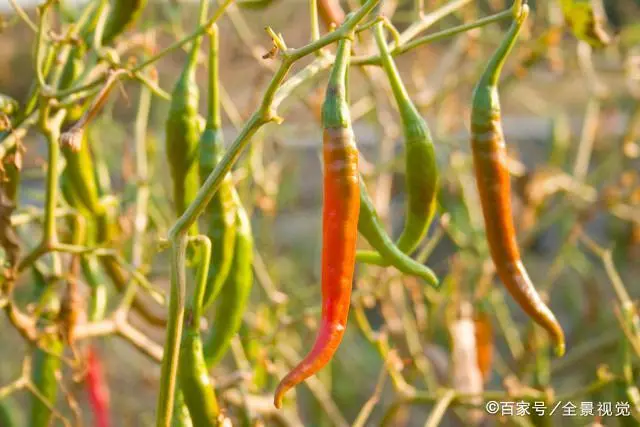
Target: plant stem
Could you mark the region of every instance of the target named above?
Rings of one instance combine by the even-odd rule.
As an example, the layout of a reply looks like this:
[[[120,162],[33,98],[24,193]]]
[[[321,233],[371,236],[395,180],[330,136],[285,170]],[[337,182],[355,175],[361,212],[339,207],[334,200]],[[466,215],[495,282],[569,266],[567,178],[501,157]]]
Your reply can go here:
[[[176,384],[180,342],[183,327],[186,286],[186,274],[185,270],[186,258],[186,247],[188,239],[183,233],[172,240],[172,247],[171,290],[169,306],[169,317],[167,325],[166,338],[163,355],[160,384],[157,406],[157,427],[169,427],[171,423],[174,401],[174,395]]]

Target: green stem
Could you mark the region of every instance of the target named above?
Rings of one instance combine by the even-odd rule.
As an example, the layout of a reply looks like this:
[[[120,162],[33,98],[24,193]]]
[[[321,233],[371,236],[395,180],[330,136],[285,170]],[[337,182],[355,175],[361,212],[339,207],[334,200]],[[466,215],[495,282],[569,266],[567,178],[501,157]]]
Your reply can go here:
[[[167,328],[161,371],[160,386],[157,405],[157,427],[170,427],[174,403],[174,398],[177,376],[180,342],[183,327],[186,286],[186,274],[185,270],[187,238],[184,234],[172,239],[172,251],[171,255],[172,261],[171,290]]]
[[[400,74],[392,58],[384,36],[383,22],[379,22],[374,29],[374,34],[380,54],[382,66],[386,74],[398,106],[400,110],[399,112],[405,125],[408,120],[412,121],[415,119],[417,112],[401,79]],[[406,110],[408,108],[414,109],[413,113],[409,116]]]
[[[41,7],[41,15],[37,30],[37,41],[35,55],[35,71],[40,88],[45,88],[46,84],[43,64],[45,56],[46,44],[45,36],[48,29],[47,20],[48,22],[48,12],[51,4],[48,2]]]
[[[204,25],[200,25],[197,29],[188,36],[176,42],[140,64],[133,69],[132,72],[138,72],[167,55],[169,53],[180,48],[191,41],[200,37],[221,17],[225,10],[234,0],[225,0],[216,11],[213,15]]]
[[[311,35],[311,42],[318,40],[320,36],[319,29],[318,11],[318,7],[317,0],[309,0],[310,15]]]
[[[512,18],[513,13],[510,9],[502,12],[486,17],[480,19],[474,22],[457,26],[432,34],[424,36],[403,44],[394,46],[390,53],[392,57],[398,56],[424,45],[444,40],[456,35],[497,22]],[[382,65],[382,59],[380,55],[371,55],[373,56],[352,57],[352,64],[357,65]]]
[[[44,105],[41,109],[41,125],[42,131],[48,143],[48,165],[46,186],[45,211],[43,229],[43,236],[40,248],[36,248],[34,255],[39,250],[43,252],[47,250],[48,247],[57,243],[57,238],[55,218],[55,210],[57,201],[58,189],[58,163],[60,151],[59,144],[61,125],[67,111],[61,110],[53,118],[47,117],[51,109]],[[60,260],[58,254],[52,254],[54,275],[60,272]],[[38,254],[33,260],[37,259]]]

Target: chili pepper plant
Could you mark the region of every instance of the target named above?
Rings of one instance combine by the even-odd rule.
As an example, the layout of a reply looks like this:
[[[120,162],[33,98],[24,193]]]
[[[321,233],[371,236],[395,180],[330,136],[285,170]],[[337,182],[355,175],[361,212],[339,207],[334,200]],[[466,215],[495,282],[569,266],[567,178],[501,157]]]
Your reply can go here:
[[[0,108],[0,426],[193,426],[266,425],[307,426],[608,425],[640,425],[640,286],[640,6],[636,0],[596,1],[338,0],[221,0],[171,1],[88,0],[76,6],[64,0],[38,0],[35,6],[10,0],[1,17]]]

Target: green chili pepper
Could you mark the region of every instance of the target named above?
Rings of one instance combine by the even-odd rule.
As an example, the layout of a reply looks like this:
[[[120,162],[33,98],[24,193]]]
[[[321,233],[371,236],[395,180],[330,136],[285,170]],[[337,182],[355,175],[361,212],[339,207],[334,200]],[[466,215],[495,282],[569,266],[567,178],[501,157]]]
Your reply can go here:
[[[103,319],[105,314],[108,300],[108,297],[106,283],[106,278],[101,270],[96,258],[93,256],[88,256],[81,259],[81,266],[83,274],[90,288],[90,299],[87,311],[89,321],[98,321]]]
[[[207,238],[199,240],[201,246],[200,257],[201,261],[195,288],[190,306],[185,310],[185,324],[181,344],[178,373],[179,385],[192,420],[198,426],[211,426],[218,425],[217,421],[219,410],[213,388],[208,375],[199,328],[199,323],[202,313],[202,304],[206,286],[209,267],[209,260],[211,256],[211,241]]]
[[[80,147],[75,147],[71,145],[62,145],[61,150],[67,163],[62,175],[66,175],[66,179],[78,200],[87,211],[94,215],[99,215],[103,213],[104,209],[100,201],[94,173],[94,165],[90,150],[87,132],[84,132],[81,141]]]
[[[93,162],[90,154],[83,141],[81,151],[85,151],[87,155],[78,155],[70,153],[74,161],[67,164],[60,178],[60,183],[63,196],[69,205],[83,214],[93,231],[96,243],[101,244],[112,240],[114,232],[114,220],[101,204],[97,195],[97,187],[94,174],[81,172],[69,173],[75,168],[89,168],[90,173]],[[102,267],[117,289],[122,292],[126,288],[129,281],[129,275],[118,263],[114,256],[103,256],[99,258]],[[133,308],[152,325],[162,326],[166,325],[166,317],[153,310],[144,301],[140,295],[136,295],[132,304]],[[78,187],[83,188],[95,197],[94,202],[94,211],[99,211],[95,215],[82,200],[79,194]],[[72,176],[84,177],[88,182],[77,182]],[[91,275],[83,266],[84,273]]]
[[[60,369],[61,361],[60,357],[62,353],[63,347],[62,341],[54,334],[47,334],[42,336],[40,345],[44,349],[38,349],[34,351],[32,365],[32,380],[33,384],[36,389],[44,399],[53,406],[55,406],[57,395],[57,385],[56,372]],[[32,400],[31,417],[29,425],[33,427],[46,427],[50,425],[51,415],[51,410],[37,397],[33,395]]]
[[[7,427],[16,427],[19,425],[17,421],[18,416],[16,414],[16,404],[12,398],[8,397],[4,397],[0,402],[0,426]]]
[[[58,85],[58,90],[64,90],[70,88],[78,79],[82,74],[85,68],[84,63],[85,48],[81,46],[77,46],[72,48],[67,59],[67,61],[64,66],[61,73]]]
[[[267,8],[274,3],[274,0],[241,0],[236,3],[241,8],[255,10],[261,10]]]
[[[428,126],[411,100],[391,56],[384,38],[382,23],[378,23],[374,32],[379,49],[382,64],[391,86],[393,94],[399,109],[405,141],[405,183],[407,191],[407,209],[404,228],[397,242],[398,249],[407,254],[413,252],[426,235],[436,209],[436,198],[439,179],[434,146]],[[385,260],[383,256],[370,251],[357,253],[357,261],[381,265],[389,265],[391,260]]]
[[[210,306],[220,291],[229,273],[233,258],[236,230],[236,206],[233,195],[234,188],[230,174],[227,175],[205,210],[205,216],[208,226],[208,235],[212,240],[213,250],[207,284],[203,302],[204,309]],[[200,158],[200,178],[202,183],[220,161],[224,151],[221,123],[219,97],[218,48],[218,28],[215,24],[210,31],[209,73],[208,114],[206,127],[199,142]]]
[[[111,7],[104,30],[101,44],[106,45],[110,43],[118,36],[122,33],[129,27],[134,24],[141,14],[147,4],[147,0],[113,0],[111,3]]]
[[[171,423],[171,427],[193,427],[193,423],[189,413],[189,411],[184,401],[184,397],[180,389],[177,387],[174,400],[174,408]]]
[[[234,198],[237,204],[236,222],[237,230],[233,261],[231,269],[218,300],[212,324],[212,331],[205,343],[204,352],[207,366],[211,367],[218,363],[226,352],[233,337],[240,328],[244,311],[248,302],[253,281],[252,269],[253,255],[253,242],[250,221],[245,210],[241,205],[238,195],[234,192]]]
[[[32,376],[31,380],[33,385],[43,399],[51,406],[55,406],[58,388],[56,374],[60,368],[63,349],[63,344],[56,332],[42,334],[39,340],[38,346],[34,351],[32,357]],[[59,309],[59,301],[55,293],[48,292],[50,286],[39,272],[34,269],[35,291],[35,296],[46,303],[40,322],[44,324],[51,324],[55,319],[56,313]],[[33,427],[46,427],[50,425],[52,411],[39,397],[32,395],[31,413],[29,425]]]
[[[358,230],[362,234],[372,247],[376,249],[386,262],[388,262],[400,271],[406,274],[414,275],[420,277],[433,286],[437,286],[439,281],[434,272],[425,265],[421,264],[402,252],[392,241],[380,220],[369,196],[363,179],[361,177],[360,182],[360,210],[358,222]]]
[[[175,211],[178,216],[182,215],[189,204],[195,197],[200,185],[198,169],[198,147],[200,135],[200,127],[198,116],[199,89],[196,80],[196,72],[197,60],[201,39],[195,39],[185,66],[174,87],[168,118],[166,124],[166,149],[173,185],[173,194]],[[206,7],[201,7],[199,21],[203,22],[206,18]],[[197,235],[197,226],[195,223],[190,230],[192,235]]]

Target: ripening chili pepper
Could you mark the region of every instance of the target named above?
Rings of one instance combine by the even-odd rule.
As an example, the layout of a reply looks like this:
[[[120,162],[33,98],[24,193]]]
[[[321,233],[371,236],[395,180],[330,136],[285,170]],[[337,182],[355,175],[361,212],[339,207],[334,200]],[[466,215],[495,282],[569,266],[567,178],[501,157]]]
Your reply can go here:
[[[211,242],[208,238],[200,240],[201,246],[200,257],[201,261],[190,306],[185,309],[185,324],[181,342],[178,373],[178,379],[181,391],[192,421],[198,426],[217,426],[219,411],[214,391],[208,373],[204,357],[204,352],[199,329],[200,319],[202,315],[202,305],[206,287],[209,267],[209,260],[211,256]]]
[[[238,331],[242,323],[242,317],[247,306],[253,282],[253,241],[250,220],[239,199],[238,194],[233,192],[237,207],[236,218],[236,240],[234,248],[234,255],[230,272],[217,299],[214,316],[211,323],[213,329],[204,344],[204,352],[206,365],[210,368],[218,363],[226,353],[232,339]]]
[[[212,240],[213,249],[206,290],[204,295],[203,304],[204,309],[210,306],[220,291],[229,273],[233,259],[236,231],[236,205],[233,194],[234,190],[231,174],[227,174],[217,191],[206,208],[204,217],[208,226],[207,234]],[[218,28],[215,24],[210,31],[209,72],[208,115],[205,129],[199,141],[200,181],[204,182],[208,176],[220,161],[224,151],[220,112],[219,93],[219,79]]]
[[[108,18],[104,30],[102,40],[102,45],[107,45],[134,23],[139,17],[147,4],[147,0],[112,0]]]
[[[331,28],[333,26],[337,26],[341,25],[344,21],[346,16],[344,11],[341,5],[339,0],[317,0],[318,10],[320,17],[327,28]]]
[[[514,21],[505,38],[491,59],[474,90],[472,103],[471,122],[471,140],[477,185],[480,197],[489,248],[498,275],[512,296],[529,316],[548,331],[555,341],[557,354],[562,355],[565,348],[564,333],[554,315],[542,300],[533,285],[522,263],[517,243],[511,208],[510,177],[507,165],[507,153],[500,118],[499,96],[497,86],[501,69],[517,38],[519,31],[527,17],[529,9],[527,5],[516,4],[515,10],[517,13]]]
[[[406,274],[418,276],[434,286],[438,284],[438,279],[431,269],[426,266],[421,264],[402,252],[394,243],[386,232],[382,223],[369,196],[365,185],[362,178],[360,178],[360,210],[358,224],[358,229],[360,233],[377,252],[375,255],[381,255],[385,262],[388,262],[400,271]]]
[[[355,260],[360,204],[360,194],[358,164],[358,151],[356,147],[347,100],[346,81],[350,57],[351,39],[345,38],[339,41],[336,57],[329,79],[325,100],[322,108],[324,177],[323,182],[323,204],[322,295],[322,308],[321,321],[314,345],[303,361],[296,366],[280,383],[275,392],[274,403],[277,408],[281,407],[284,393],[321,369],[331,360],[343,337],[348,316]]]
[[[85,380],[90,403],[94,418],[94,423],[95,427],[110,427],[110,397],[108,384],[105,375],[103,366],[99,354],[94,346],[90,346],[88,351],[87,360],[87,370]]]
[[[184,68],[173,89],[169,113],[166,123],[166,150],[173,186],[173,198],[174,206],[177,216],[182,215],[191,201],[194,199],[200,184],[198,168],[198,147],[200,136],[200,127],[198,116],[199,89],[196,80],[196,70],[198,54],[202,39],[196,38],[194,42]],[[200,23],[206,18],[206,10],[200,10]],[[197,235],[197,226],[195,223],[190,230],[191,235]]]
[[[428,126],[411,100],[389,51],[383,34],[383,23],[378,23],[375,28],[374,32],[384,70],[390,83],[395,100],[397,104],[402,123],[403,134],[405,139],[405,185],[407,193],[407,212],[405,218],[404,228],[396,243],[399,250],[407,254],[413,252],[426,235],[434,215],[436,207],[436,198],[439,180],[434,146]],[[381,255],[369,251],[357,253],[357,261],[381,265],[389,265],[390,260],[386,260]]]

